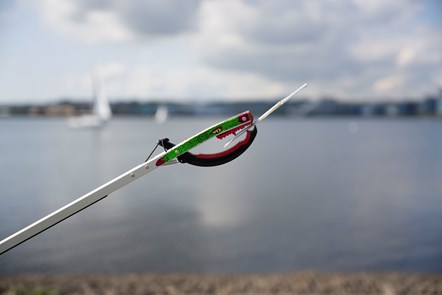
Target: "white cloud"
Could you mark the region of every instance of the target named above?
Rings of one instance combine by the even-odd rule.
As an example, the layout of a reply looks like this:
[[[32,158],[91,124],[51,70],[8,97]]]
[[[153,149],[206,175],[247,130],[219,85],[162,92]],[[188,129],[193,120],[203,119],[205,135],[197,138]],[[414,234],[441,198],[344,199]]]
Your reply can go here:
[[[120,76],[125,74],[126,68],[125,70],[125,66],[120,63],[116,62],[113,62],[109,63],[97,66],[97,69],[100,73],[103,79],[107,79],[112,78],[116,76]]]
[[[405,67],[410,64],[412,64],[416,57],[416,51],[414,48],[410,47],[403,47],[405,48],[400,49],[399,53],[396,59],[396,64],[400,67]]]
[[[441,36],[439,30],[420,21],[418,17],[422,10],[421,3],[413,0],[403,0],[386,2],[381,0],[370,1],[356,0],[334,1],[330,0],[274,1],[255,0],[161,1],[137,1],[125,2],[121,0],[102,1],[44,0],[41,6],[45,17],[55,29],[78,40],[98,42],[116,42],[156,40],[173,40],[169,45],[186,44],[192,55],[192,68],[181,67],[153,70],[147,63],[131,68],[126,64],[125,74],[114,78],[115,85],[120,85],[119,89],[127,91],[127,95],[176,97],[183,96],[272,96],[279,95],[306,81],[310,81],[310,87],[305,93],[317,96],[326,94],[350,97],[420,96],[438,88],[442,75],[440,65],[442,61]]]
[[[402,78],[398,76],[390,76],[381,79],[375,82],[374,87],[375,90],[380,93],[383,93],[387,91],[393,91],[398,89],[398,88],[403,86],[404,82]]]
[[[251,74],[240,74],[233,72],[225,72],[214,70],[210,68],[202,66],[192,69],[191,74],[187,69],[165,70],[159,68],[144,66],[140,66],[128,69],[123,65],[115,63],[100,66],[100,71],[102,74],[104,86],[108,95],[112,98],[126,99],[141,98],[180,99],[184,97],[192,99],[201,99],[219,97],[228,98],[237,98],[239,97],[247,99],[264,98],[272,95],[284,93],[286,86],[281,83],[266,80],[260,76]],[[67,87],[72,90],[76,89],[80,89],[87,95],[91,92],[91,73],[85,73],[75,78],[70,78],[66,80]]]
[[[53,28],[66,36],[87,42],[110,42],[127,41],[134,38],[134,34],[123,25],[113,11],[105,11],[95,10],[91,11],[85,15],[81,22],[75,21],[73,18],[78,9],[77,5],[74,1],[68,0],[45,0],[41,2],[41,10],[43,15],[46,20]]]
[[[424,26],[417,21],[417,15],[420,11],[420,4],[411,0],[396,1],[392,3],[383,1],[273,1],[213,1],[205,2],[202,10],[204,18],[213,19],[219,18],[218,11],[233,10],[223,22],[216,22],[216,34],[211,34],[211,30],[206,27],[201,28],[202,34],[198,35],[196,44],[203,60],[209,65],[216,68],[255,74],[274,81],[280,81],[286,85],[298,84],[305,80],[318,89],[309,89],[312,93],[337,95],[347,97],[419,96],[435,89],[434,77],[439,77],[442,70],[434,66],[441,61],[441,45],[434,42],[441,37],[434,28]],[[222,42],[218,40],[229,40],[232,42]]]

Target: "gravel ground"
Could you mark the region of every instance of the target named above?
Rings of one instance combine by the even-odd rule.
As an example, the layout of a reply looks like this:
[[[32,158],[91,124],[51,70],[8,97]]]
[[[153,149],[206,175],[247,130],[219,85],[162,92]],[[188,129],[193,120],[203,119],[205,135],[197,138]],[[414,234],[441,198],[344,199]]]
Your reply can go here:
[[[302,273],[275,275],[194,275],[188,274],[166,275],[138,274],[106,275],[12,275],[0,276],[0,294],[30,294],[34,295],[45,294],[196,294],[383,294],[387,295],[396,294],[442,294],[442,275],[428,274],[374,273],[321,273],[306,272]]]

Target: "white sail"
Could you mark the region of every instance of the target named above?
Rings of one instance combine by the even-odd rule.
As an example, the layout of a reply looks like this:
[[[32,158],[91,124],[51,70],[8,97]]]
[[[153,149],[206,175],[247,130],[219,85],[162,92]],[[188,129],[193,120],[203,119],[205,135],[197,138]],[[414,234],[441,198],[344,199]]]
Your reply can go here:
[[[109,120],[112,116],[111,108],[109,103],[105,92],[101,82],[101,78],[97,70],[92,73],[92,82],[94,97],[91,114],[84,115],[76,117],[72,117],[68,119],[68,126],[71,128],[82,128],[99,127],[103,126],[105,122]]]
[[[98,71],[94,71],[92,79],[94,92],[94,96],[93,115],[94,115],[100,118],[101,120],[106,121],[110,119],[112,115],[111,109],[105,92],[101,82],[101,76],[100,78]]]
[[[162,106],[158,106],[158,107],[155,114],[155,121],[160,124],[165,122],[167,120],[168,116],[168,110],[167,106],[161,105]]]

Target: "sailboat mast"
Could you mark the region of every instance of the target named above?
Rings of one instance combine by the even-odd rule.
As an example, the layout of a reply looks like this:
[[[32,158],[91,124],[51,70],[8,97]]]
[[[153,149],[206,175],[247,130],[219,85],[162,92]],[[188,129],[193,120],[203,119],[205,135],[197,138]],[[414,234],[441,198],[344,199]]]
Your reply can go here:
[[[102,79],[100,73],[98,69],[97,69],[92,72],[92,82],[94,97],[93,114],[97,116],[104,121],[109,120],[112,115],[111,109],[107,98],[106,94],[102,85]]]

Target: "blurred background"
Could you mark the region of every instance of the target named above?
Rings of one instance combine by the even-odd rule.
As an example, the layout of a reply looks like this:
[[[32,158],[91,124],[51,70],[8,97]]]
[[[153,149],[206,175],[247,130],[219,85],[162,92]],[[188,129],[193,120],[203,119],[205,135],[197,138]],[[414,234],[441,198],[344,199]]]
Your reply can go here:
[[[442,4],[439,0],[361,1],[312,1],[208,0],[172,1],[0,0],[0,240],[144,161],[159,138],[168,137],[176,143],[230,116],[249,109],[257,117],[277,101],[307,81],[310,86],[261,125],[254,145],[236,161],[217,168],[200,168],[182,165],[161,168],[0,257],[0,273],[115,273],[122,272],[265,273],[307,270],[332,271],[368,271],[442,272],[442,182]],[[215,139],[202,150],[219,151],[224,144]]]

